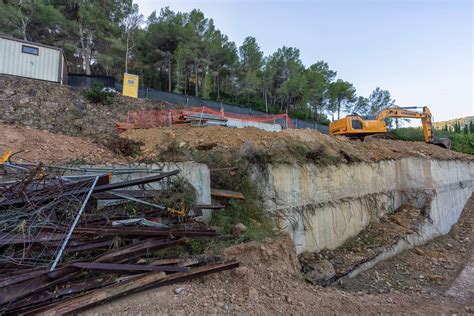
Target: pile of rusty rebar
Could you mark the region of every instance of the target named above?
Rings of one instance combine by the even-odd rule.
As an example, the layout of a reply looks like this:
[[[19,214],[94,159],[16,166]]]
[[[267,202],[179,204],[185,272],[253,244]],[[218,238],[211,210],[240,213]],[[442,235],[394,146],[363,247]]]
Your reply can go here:
[[[77,175],[65,175],[63,168],[5,163],[0,165],[0,308],[2,314],[74,313],[127,294],[237,267],[236,261],[218,263],[219,259],[204,257],[181,258],[169,255],[170,250],[187,244],[190,238],[218,238],[217,232],[192,219],[204,208],[217,208],[221,206],[199,205],[192,210],[175,209],[162,205],[154,198],[159,191],[167,190],[167,181],[180,171],[156,172],[151,176],[110,183],[111,174],[98,171]],[[151,183],[160,183],[151,190],[145,186]]]

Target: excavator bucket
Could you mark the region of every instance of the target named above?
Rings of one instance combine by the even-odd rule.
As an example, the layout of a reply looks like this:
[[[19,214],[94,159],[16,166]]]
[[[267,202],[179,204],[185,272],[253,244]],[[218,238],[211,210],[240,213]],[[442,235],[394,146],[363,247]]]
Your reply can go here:
[[[451,148],[451,140],[448,138],[435,138],[434,140],[433,138],[432,144],[445,148],[450,150]]]

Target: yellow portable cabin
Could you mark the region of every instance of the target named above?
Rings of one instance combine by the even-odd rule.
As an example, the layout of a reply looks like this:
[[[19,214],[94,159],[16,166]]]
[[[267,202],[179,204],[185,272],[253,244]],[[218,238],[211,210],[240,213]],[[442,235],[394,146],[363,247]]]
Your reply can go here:
[[[124,74],[123,87],[123,95],[126,96],[138,98],[139,79],[139,76],[131,74],[126,73]]]

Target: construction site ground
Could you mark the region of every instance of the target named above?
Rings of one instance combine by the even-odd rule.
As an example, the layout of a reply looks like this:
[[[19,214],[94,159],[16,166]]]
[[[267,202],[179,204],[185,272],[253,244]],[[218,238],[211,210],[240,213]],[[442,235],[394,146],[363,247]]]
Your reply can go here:
[[[220,314],[224,313],[237,314],[399,314],[432,314],[473,313],[474,309],[472,297],[460,297],[473,290],[468,288],[458,289],[453,296],[445,293],[453,286],[457,286],[456,279],[473,254],[472,243],[474,236],[472,217],[474,213],[474,199],[472,196],[463,212],[462,218],[459,224],[455,226],[449,235],[435,239],[426,245],[405,252],[393,259],[384,262],[342,286],[323,287],[309,284],[301,273],[299,264],[292,242],[289,237],[283,235],[266,242],[252,242],[231,247],[225,250],[225,258],[236,258],[242,263],[238,269],[192,281],[135,294],[89,310],[84,314],[115,314],[119,313],[134,314]],[[400,280],[399,286],[396,280]]]
[[[118,156],[110,150],[87,139],[51,133],[46,131],[17,126],[5,125],[0,125],[0,151],[2,155],[8,150],[12,151],[16,154],[12,158],[17,162],[32,163],[36,163],[40,161],[44,163],[71,163],[75,162],[100,163],[118,163],[125,160]]]
[[[471,197],[458,224],[454,226],[450,234],[436,239],[423,246],[417,247],[378,265],[341,285],[326,287],[309,284],[305,279],[291,239],[285,235],[280,235],[270,240],[240,244],[221,250],[227,259],[236,258],[242,265],[236,270],[131,295],[88,310],[85,314],[140,314],[170,313],[174,314],[235,313],[276,314],[338,313],[365,314],[396,313],[432,314],[447,313],[474,313],[472,290],[457,278],[464,269],[472,266],[474,232],[473,228],[474,198]],[[332,137],[309,130],[286,130],[280,133],[267,132],[252,128],[236,129],[221,127],[167,127],[142,130],[128,130],[121,136],[141,143],[142,153],[138,160],[162,160],[169,157],[178,160],[190,160],[197,151],[209,154],[247,155],[250,147],[253,151],[267,150],[280,152],[289,163],[300,151],[294,148],[295,144],[304,144],[306,154],[314,153],[333,157],[332,163],[348,163],[362,161],[375,161],[408,157],[428,157],[445,160],[449,159],[474,160],[474,156],[464,155],[420,142],[407,142],[388,140],[352,141],[342,137]],[[0,125],[0,150],[19,152],[13,159],[19,162],[69,163],[76,161],[82,163],[120,163],[130,160],[117,155],[111,150],[88,139],[61,135],[22,127]],[[403,224],[403,218],[397,220]]]
[[[268,154],[277,153],[278,161],[289,162],[302,157],[297,157],[303,152],[310,159],[318,155],[325,155],[334,161],[344,163],[362,161],[375,161],[408,157],[429,157],[443,160],[456,159],[474,160],[473,156],[459,153],[421,142],[409,142],[390,140],[374,139],[364,142],[351,140],[345,137],[335,137],[327,135],[308,129],[288,129],[281,132],[269,132],[254,128],[245,128],[239,129],[216,126],[204,127],[174,126],[169,127],[146,129],[135,129],[124,132],[122,136],[142,143],[143,155],[149,159],[157,159],[165,153],[167,158],[184,159],[189,159],[194,151],[206,151],[224,154],[237,152],[245,156],[249,150],[256,152],[264,151]],[[178,151],[179,155],[172,156],[168,154],[171,149]],[[297,144],[305,146],[303,150]]]

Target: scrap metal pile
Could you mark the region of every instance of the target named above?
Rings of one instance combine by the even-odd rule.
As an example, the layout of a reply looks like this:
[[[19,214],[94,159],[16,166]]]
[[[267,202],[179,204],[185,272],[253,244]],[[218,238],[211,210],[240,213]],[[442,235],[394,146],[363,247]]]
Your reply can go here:
[[[155,174],[148,177],[110,183],[111,174],[89,169],[85,175],[65,175],[63,168],[15,164],[6,162],[0,165],[0,313],[5,314],[36,314],[40,313],[57,314],[73,313],[127,294],[199,276],[237,267],[238,263],[234,261],[219,263],[203,256],[190,258],[178,258],[169,255],[170,251],[186,244],[190,238],[217,238],[217,233],[194,220],[192,214],[198,215],[200,209],[213,206],[196,206],[192,209],[176,209],[160,205],[154,196],[168,189],[171,177],[177,175],[179,171],[163,172],[154,170]],[[131,173],[135,170],[121,170],[120,173]],[[148,186],[151,182],[155,184],[151,191]]]

